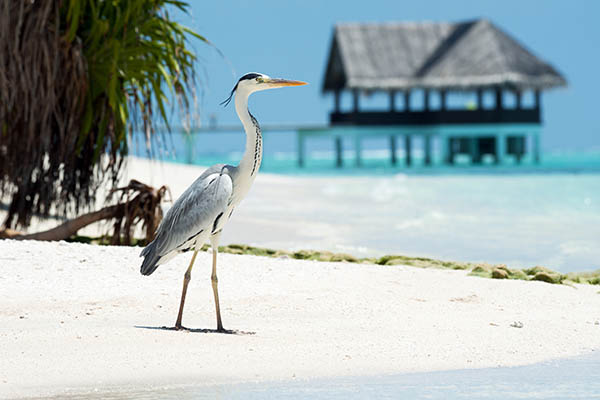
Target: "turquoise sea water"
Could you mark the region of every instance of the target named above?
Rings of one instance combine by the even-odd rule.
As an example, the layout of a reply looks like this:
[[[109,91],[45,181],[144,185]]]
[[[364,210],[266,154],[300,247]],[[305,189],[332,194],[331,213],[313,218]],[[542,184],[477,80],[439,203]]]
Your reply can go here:
[[[280,182],[277,187],[255,187],[222,236],[225,242],[240,242],[258,246],[297,250],[305,248],[349,253],[359,256],[378,256],[386,254],[401,254],[450,260],[501,263],[514,267],[542,265],[565,272],[600,269],[600,151],[545,153],[539,166],[526,159],[521,166],[509,161],[503,166],[487,165],[472,167],[463,162],[456,166],[422,166],[422,154],[415,150],[415,165],[409,169],[403,166],[402,151],[398,152],[399,166],[391,166],[385,140],[364,142],[363,167],[355,168],[351,143],[345,143],[345,168],[334,168],[332,144],[328,141],[309,141],[307,148],[310,158],[307,168],[297,168],[294,133],[266,132],[262,172],[281,174],[297,178],[290,182]],[[170,153],[160,154],[165,161],[186,162],[188,155],[195,165],[208,165],[220,162],[237,163],[243,151],[244,138],[242,133],[199,134],[191,143],[183,135],[164,136]],[[138,155],[147,155],[139,139],[134,147]]]
[[[600,399],[600,358],[596,355],[579,358],[555,361],[519,367],[446,371],[369,377],[337,378],[223,385],[193,385],[154,388],[105,391],[59,397],[72,400],[79,399],[95,399],[118,400],[134,398],[139,399],[201,399],[308,399],[331,400],[374,399],[445,399],[449,400],[470,399]]]
[[[312,138],[306,141],[307,162],[303,168],[298,168],[296,133],[291,131],[269,131],[262,134],[264,139],[262,171],[271,173],[313,175],[376,175],[402,173],[435,175],[463,173],[468,174],[521,174],[535,172],[548,173],[553,172],[600,173],[600,137],[597,146],[581,151],[554,151],[543,153],[541,164],[534,164],[528,155],[519,166],[515,160],[508,157],[504,165],[496,166],[491,158],[483,158],[484,165],[474,167],[469,165],[468,156],[458,157],[454,166],[442,165],[438,142],[433,142],[433,168],[423,165],[422,142],[417,138],[413,139],[413,165],[408,168],[404,166],[404,151],[399,140],[397,149],[398,165],[391,166],[388,138],[372,138],[362,140],[362,164],[358,169],[355,165],[355,153],[351,138],[343,140],[343,150],[344,168],[335,168],[335,157],[333,140],[325,138]],[[168,134],[156,135],[153,141],[154,148],[158,149],[153,156],[168,161],[200,165],[211,165],[217,163],[226,163],[237,164],[244,150],[245,139],[240,127],[240,132],[199,133],[189,136],[179,132]],[[145,140],[141,134],[135,134],[131,146],[131,154],[142,157],[148,157]]]

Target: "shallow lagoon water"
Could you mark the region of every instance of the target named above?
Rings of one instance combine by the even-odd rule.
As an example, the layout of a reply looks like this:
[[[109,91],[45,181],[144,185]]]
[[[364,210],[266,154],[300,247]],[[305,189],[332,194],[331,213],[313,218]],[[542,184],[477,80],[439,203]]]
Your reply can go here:
[[[385,143],[365,142],[362,168],[353,167],[353,149],[346,149],[345,168],[335,169],[330,141],[313,142],[306,151],[312,155],[307,168],[299,169],[296,164],[293,135],[270,132],[265,135],[265,154],[261,171],[305,178],[289,184],[282,182],[275,188],[254,188],[224,232],[223,243],[239,243],[292,250],[311,249],[348,253],[361,257],[401,254],[459,261],[502,263],[518,269],[541,265],[563,272],[600,269],[600,152],[545,154],[539,166],[526,159],[521,166],[513,163],[472,167],[467,165],[423,167],[421,154],[415,150],[413,168],[404,167],[400,149],[398,166],[390,166]],[[165,160],[184,162],[190,147],[194,165],[208,165],[218,162],[237,163],[243,149],[243,136],[239,133],[201,134],[188,146],[180,134],[169,137],[175,157],[164,156]],[[137,145],[137,155],[144,155],[143,146]]]
[[[60,396],[69,399],[98,399],[117,400],[133,398],[140,399],[184,399],[305,399],[340,400],[363,399],[443,399],[451,400],[474,399],[600,399],[600,355],[595,354],[590,356],[542,363],[529,366],[415,373],[386,376],[301,380],[277,382],[232,384],[228,385],[191,385],[146,389],[138,389],[88,392],[84,394]]]
[[[399,146],[396,152],[398,162],[396,166],[391,166],[388,137],[366,138],[362,141],[362,165],[356,169],[354,143],[351,137],[342,140],[343,158],[344,168],[336,168],[334,145],[332,138],[318,138],[307,140],[305,144],[306,159],[304,168],[298,168],[296,132],[286,131],[263,131],[263,161],[260,170],[264,172],[293,175],[328,175],[343,176],[366,175],[381,175],[402,173],[419,174],[454,174],[458,172],[466,174],[479,173],[491,174],[541,172],[593,172],[600,173],[600,144],[584,150],[552,151],[543,152],[541,164],[532,163],[531,155],[526,154],[521,164],[517,165],[513,157],[507,156],[503,166],[494,165],[492,157],[483,156],[483,167],[470,167],[468,157],[459,155],[454,166],[443,165],[441,158],[441,144],[437,139],[432,142],[433,160],[434,167],[424,166],[423,141],[419,138],[414,138],[412,149],[413,165],[408,168],[404,165],[405,155],[403,147]],[[208,166],[217,163],[238,164],[244,150],[245,139],[240,126],[240,130],[211,133],[200,133],[189,136],[180,132],[153,136],[152,140],[153,148],[152,156],[167,161]],[[131,140],[130,151],[133,156],[148,157],[148,153],[144,135],[136,132]]]

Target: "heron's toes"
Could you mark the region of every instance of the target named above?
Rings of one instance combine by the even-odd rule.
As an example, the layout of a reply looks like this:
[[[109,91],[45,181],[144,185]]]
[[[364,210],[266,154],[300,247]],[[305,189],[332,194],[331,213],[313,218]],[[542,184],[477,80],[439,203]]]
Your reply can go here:
[[[256,332],[251,332],[236,330],[230,330],[222,328],[219,328],[214,332],[219,333],[227,334],[240,335],[254,335],[255,333]]]
[[[167,330],[182,331],[190,331],[190,329],[186,327],[179,325],[180,326],[175,325],[177,326],[169,327],[164,326],[161,328]]]

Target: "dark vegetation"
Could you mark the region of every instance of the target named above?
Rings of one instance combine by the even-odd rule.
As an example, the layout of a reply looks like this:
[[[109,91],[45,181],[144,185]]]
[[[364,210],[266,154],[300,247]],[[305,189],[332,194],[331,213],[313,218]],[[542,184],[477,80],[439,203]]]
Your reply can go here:
[[[0,197],[8,200],[8,214],[3,223],[4,228],[27,227],[32,216],[64,215],[89,209],[96,201],[96,191],[100,184],[108,182],[116,189],[123,158],[128,152],[128,134],[137,127],[144,130],[148,144],[158,125],[168,125],[168,95],[177,100],[178,109],[184,119],[190,114],[190,101],[195,95],[194,64],[197,58],[190,50],[189,35],[206,40],[173,20],[168,12],[178,10],[187,13],[187,3],[173,0],[130,0],[126,1],[78,0],[17,1],[1,0],[0,5]],[[116,242],[131,240],[131,224],[138,220],[144,221],[151,235],[160,218],[157,212],[147,209],[151,205],[157,206],[156,201],[141,201],[150,190],[144,186],[120,189],[128,201],[114,207],[97,211],[93,217],[115,218]],[[155,221],[149,215],[159,217]]]

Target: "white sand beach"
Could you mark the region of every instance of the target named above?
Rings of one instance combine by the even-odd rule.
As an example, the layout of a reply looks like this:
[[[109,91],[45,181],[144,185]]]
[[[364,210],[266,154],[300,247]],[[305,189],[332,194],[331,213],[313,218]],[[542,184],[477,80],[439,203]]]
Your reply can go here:
[[[182,277],[191,254],[180,255],[146,278],[139,274],[139,248],[98,246],[79,244],[0,240],[0,398],[76,393],[121,386],[149,388],[167,385],[224,383],[303,379],[317,377],[382,375],[406,372],[519,365],[557,358],[575,356],[600,350],[600,296],[597,286],[566,286],[536,282],[497,280],[469,277],[462,271],[454,271],[340,263],[330,263],[220,254],[219,283],[225,327],[256,334],[229,335],[156,329],[174,323],[178,306]],[[191,329],[215,328],[214,307],[210,282],[210,253],[200,253],[190,283],[183,323]]]
[[[598,286],[551,285],[543,282],[501,281],[467,276],[466,272],[413,268],[304,261],[223,254],[219,256],[220,296],[225,327],[255,334],[225,335],[202,331],[216,327],[210,278],[210,254],[201,253],[197,260],[187,298],[183,324],[197,332],[179,332],[159,329],[174,324],[183,276],[191,255],[180,255],[149,277],[139,275],[140,248],[94,246],[78,244],[0,240],[0,397],[42,396],[126,387],[147,388],[184,384],[209,384],[391,374],[407,372],[519,365],[600,351],[600,297]],[[341,180],[344,190],[353,186],[356,178],[295,177],[260,174],[254,187],[224,231],[223,242],[271,246],[284,249],[314,248],[361,253],[361,249],[339,246],[340,241],[355,233],[357,220],[349,224],[339,216],[354,212],[342,201],[326,201]],[[157,187],[167,182],[175,198],[199,175],[203,168],[129,158],[122,183],[134,178]],[[30,232],[54,226],[58,220],[34,221]],[[94,236],[108,230],[98,223],[79,232]],[[106,193],[100,190],[98,208]],[[325,207],[320,217],[313,213]]]

